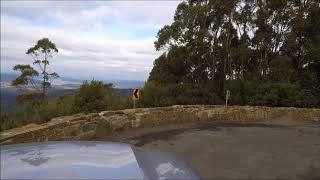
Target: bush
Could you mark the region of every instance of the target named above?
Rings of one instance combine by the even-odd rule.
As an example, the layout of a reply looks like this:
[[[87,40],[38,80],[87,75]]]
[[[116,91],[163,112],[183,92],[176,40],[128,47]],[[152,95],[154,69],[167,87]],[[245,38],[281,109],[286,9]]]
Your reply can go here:
[[[121,97],[117,95],[112,87],[112,84],[103,84],[103,82],[101,81],[97,81],[93,80],[90,82],[84,82],[80,87],[74,98],[74,110],[77,112],[87,112],[85,113],[93,112],[97,112],[107,110],[115,110],[120,109],[129,108],[131,103],[129,97]]]
[[[25,104],[18,110],[17,111],[8,113],[1,116],[1,130],[3,130],[21,126],[31,123],[42,123],[46,122],[55,117],[69,115],[75,113],[73,109],[74,103],[73,97],[71,96],[64,96],[66,97],[61,97],[58,99],[49,101],[45,103],[38,105]]]
[[[112,89],[112,84],[103,84],[103,82],[101,81],[97,81],[93,80],[90,82],[84,82],[80,87],[78,91],[75,95],[75,111],[80,112],[95,112],[102,111],[108,109],[108,108],[114,99],[115,95]]]
[[[213,89],[208,85],[187,84],[181,84],[173,87],[176,91],[176,104],[180,104],[184,105],[191,104],[205,104],[203,105],[210,104],[223,104],[223,99],[219,97],[216,93],[214,89]]]
[[[57,99],[48,101],[46,103],[38,104],[26,103],[21,106],[17,111],[8,113],[1,116],[1,130],[3,130],[21,126],[31,123],[44,123],[55,117],[70,115],[79,112],[97,112],[105,110],[115,110],[129,108],[132,106],[132,101],[130,97],[123,97],[117,96],[112,88],[112,84],[104,84],[100,81],[91,81],[90,83],[88,82],[83,83],[78,91],[75,96],[62,96]]]
[[[223,99],[216,95],[215,90],[208,85],[184,84],[173,84],[175,83],[163,85],[157,83],[153,81],[148,81],[142,90],[141,102],[142,106],[147,107],[165,106],[172,105],[201,104],[223,104]]]
[[[283,82],[261,81],[248,81],[235,80],[227,82],[227,87],[231,92],[231,103],[239,105],[247,105],[270,106],[284,107],[283,106],[289,107],[293,106],[294,107],[304,107],[309,106],[307,101],[305,97],[306,92],[301,89],[299,85],[288,82]]]
[[[69,97],[65,96],[66,97],[61,97],[57,100],[49,101],[45,104],[43,104],[37,108],[34,109],[35,114],[34,116],[36,117],[35,122],[39,123],[43,123],[46,122],[55,117],[63,116],[68,115],[75,113],[74,108],[74,97],[70,96]]]
[[[141,106],[146,107],[150,107],[165,106],[173,104],[173,101],[170,96],[170,89],[167,87],[165,87],[157,86],[155,82],[154,81],[151,81],[147,82],[141,91],[141,98],[139,102],[138,101],[140,108]]]

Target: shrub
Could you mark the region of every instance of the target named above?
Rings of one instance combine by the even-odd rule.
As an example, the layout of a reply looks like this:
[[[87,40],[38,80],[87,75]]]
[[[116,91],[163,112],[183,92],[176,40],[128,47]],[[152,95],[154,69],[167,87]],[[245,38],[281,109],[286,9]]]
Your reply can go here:
[[[208,85],[202,85],[187,83],[183,84],[179,84],[173,83],[164,85],[158,84],[153,81],[148,81],[142,90],[141,102],[144,107],[165,106],[177,104],[183,105],[188,104],[223,104],[223,99],[216,95],[215,90]]]
[[[78,91],[75,96],[62,96],[54,100],[50,100],[45,103],[38,104],[26,103],[21,106],[17,111],[4,114],[1,117],[1,130],[3,130],[21,126],[31,123],[44,123],[55,117],[70,115],[79,112],[97,112],[105,110],[115,110],[129,108],[131,107],[132,102],[130,97],[123,97],[117,96],[112,88],[112,84],[104,84],[100,81],[92,81],[83,83]]]
[[[97,112],[105,110],[116,109],[122,108],[126,102],[126,100],[122,99],[120,101],[120,99],[115,93],[112,87],[112,84],[105,84],[101,81],[97,81],[93,80],[90,82],[84,82],[80,87],[78,91],[75,95],[74,104],[75,102],[75,111],[78,112],[87,112],[85,113],[93,112]]]
[[[1,116],[1,130],[3,130],[21,126],[31,123],[42,123],[46,122],[55,117],[69,115],[75,113],[73,109],[74,103],[74,98],[71,96],[66,96],[64,97],[60,97],[59,99],[48,101],[47,103],[43,103],[38,105],[24,104],[21,108],[14,112],[7,113]]]
[[[259,81],[248,81],[234,80],[232,81],[228,81],[227,88],[231,90],[231,101],[233,104],[244,105],[272,106],[279,106],[277,107],[285,106],[292,107],[290,106],[299,107],[303,107],[308,106],[305,97],[306,92],[301,89],[299,85],[288,82]]]

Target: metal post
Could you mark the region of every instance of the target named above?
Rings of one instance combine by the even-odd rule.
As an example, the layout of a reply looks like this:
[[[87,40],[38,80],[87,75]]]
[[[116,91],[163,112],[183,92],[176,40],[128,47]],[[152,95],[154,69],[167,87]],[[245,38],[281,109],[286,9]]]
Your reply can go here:
[[[135,110],[135,100],[133,100],[133,107]]]
[[[228,104],[228,100],[230,96],[230,90],[227,90],[226,93],[226,102],[225,106],[229,105]]]

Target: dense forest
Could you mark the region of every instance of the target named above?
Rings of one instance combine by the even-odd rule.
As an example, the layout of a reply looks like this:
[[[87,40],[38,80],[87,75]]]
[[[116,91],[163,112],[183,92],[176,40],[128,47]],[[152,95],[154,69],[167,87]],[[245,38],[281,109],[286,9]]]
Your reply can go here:
[[[231,90],[231,103],[239,105],[290,106],[301,107],[320,107],[320,4],[318,0],[188,0],[179,4],[176,10],[173,23],[165,26],[159,30],[155,44],[156,50],[165,52],[156,59],[148,81],[143,89],[142,104],[149,106],[163,106],[173,104],[218,104],[223,103],[226,90]]]

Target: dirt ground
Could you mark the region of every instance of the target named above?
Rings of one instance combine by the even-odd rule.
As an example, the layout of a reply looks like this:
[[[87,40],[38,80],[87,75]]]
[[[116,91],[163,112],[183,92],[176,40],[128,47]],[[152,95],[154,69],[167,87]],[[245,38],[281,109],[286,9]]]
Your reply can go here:
[[[320,125],[310,123],[289,121],[284,119],[265,122],[247,124],[229,123],[207,122],[182,124],[140,129],[133,129],[114,133],[110,136],[97,138],[93,140],[98,140],[129,143],[133,145],[150,149],[156,149],[168,152],[172,152],[185,159],[202,178],[207,179],[320,179]]]

